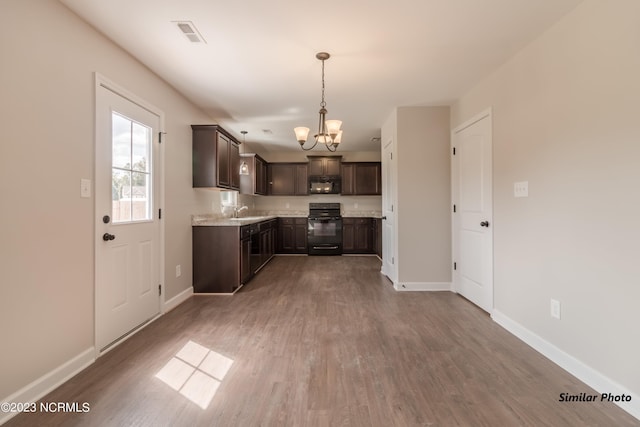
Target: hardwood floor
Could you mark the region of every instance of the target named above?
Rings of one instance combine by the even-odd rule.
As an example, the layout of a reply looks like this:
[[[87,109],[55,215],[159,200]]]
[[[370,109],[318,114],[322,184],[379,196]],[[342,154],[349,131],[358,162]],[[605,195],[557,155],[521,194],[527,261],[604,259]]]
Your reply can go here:
[[[23,413],[6,423],[6,427],[44,425],[85,426],[485,426],[638,426],[640,422],[609,402],[559,402],[559,393],[596,393],[497,325],[482,311],[456,294],[445,292],[396,292],[380,273],[380,261],[374,257],[277,257],[235,296],[195,296],[102,357],[97,362],[44,398],[43,402],[89,402],[89,413]],[[217,391],[207,406],[207,399],[218,385]],[[157,377],[159,372],[175,389]]]

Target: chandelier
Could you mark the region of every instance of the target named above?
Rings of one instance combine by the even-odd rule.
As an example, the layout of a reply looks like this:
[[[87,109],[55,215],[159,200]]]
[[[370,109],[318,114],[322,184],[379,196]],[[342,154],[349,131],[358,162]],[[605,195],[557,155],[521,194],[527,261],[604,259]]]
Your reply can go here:
[[[330,58],[330,54],[325,52],[320,52],[316,54],[316,58],[322,62],[322,96],[319,113],[318,133],[314,135],[314,142],[311,147],[305,148],[304,144],[306,143],[310,129],[306,127],[298,127],[294,128],[296,138],[299,143],[301,148],[306,151],[313,149],[319,142],[325,145],[329,151],[335,152],[341,141],[342,133],[340,129],[342,122],[339,120],[326,120],[326,114],[327,114],[325,98],[324,63],[328,59]]]

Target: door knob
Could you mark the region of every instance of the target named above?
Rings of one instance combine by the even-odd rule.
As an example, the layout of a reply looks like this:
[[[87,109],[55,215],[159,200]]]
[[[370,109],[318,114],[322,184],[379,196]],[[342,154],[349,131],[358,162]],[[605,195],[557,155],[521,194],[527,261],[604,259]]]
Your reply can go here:
[[[381,218],[382,220],[386,220],[388,218],[386,216],[382,216]]]
[[[489,225],[489,222],[487,221],[482,221],[480,224],[481,227],[487,227],[488,229]]]
[[[103,238],[104,241],[109,241],[114,240],[116,236],[112,234],[108,233],[105,233],[102,238]]]

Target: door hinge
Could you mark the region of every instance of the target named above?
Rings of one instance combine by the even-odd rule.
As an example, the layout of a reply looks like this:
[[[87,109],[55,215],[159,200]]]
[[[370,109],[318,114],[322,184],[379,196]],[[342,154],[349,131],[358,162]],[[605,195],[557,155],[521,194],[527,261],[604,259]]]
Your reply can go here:
[[[393,264],[395,264],[395,259],[396,258],[392,257],[391,264],[395,265]]]
[[[162,135],[166,134],[166,132],[159,132],[158,135],[158,141],[161,145],[162,141],[163,143],[162,139]]]
[[[453,208],[453,212],[456,213],[456,206],[454,203]]]
[[[453,155],[456,155],[456,149],[457,148],[453,147]]]
[[[159,291],[158,295],[161,296],[162,294],[162,288],[160,283],[158,286],[158,293]]]
[[[162,219],[162,210],[160,207],[159,212],[159,214],[158,219]]]
[[[456,270],[457,270],[457,264],[455,261],[453,264],[453,269]]]

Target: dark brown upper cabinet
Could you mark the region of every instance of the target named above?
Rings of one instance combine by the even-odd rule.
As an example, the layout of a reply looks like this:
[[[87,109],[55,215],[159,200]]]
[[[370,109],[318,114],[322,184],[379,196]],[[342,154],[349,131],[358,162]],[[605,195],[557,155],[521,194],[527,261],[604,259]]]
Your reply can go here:
[[[267,162],[258,155],[250,153],[240,154],[241,161],[247,162],[249,173],[248,175],[240,175],[240,191],[242,194],[257,195],[268,195]]]
[[[308,166],[308,176],[320,176],[341,175],[341,160],[342,156],[308,156],[309,161]]]
[[[342,173],[342,195],[381,195],[381,162],[343,162],[341,167]]]
[[[216,187],[236,190],[240,190],[240,181],[239,168],[240,164],[239,143],[234,137],[218,125],[192,125],[192,139],[193,187]]]
[[[267,168],[268,172],[268,194],[276,196],[291,196],[308,195],[308,177],[307,173],[308,167],[307,163],[269,163]]]

